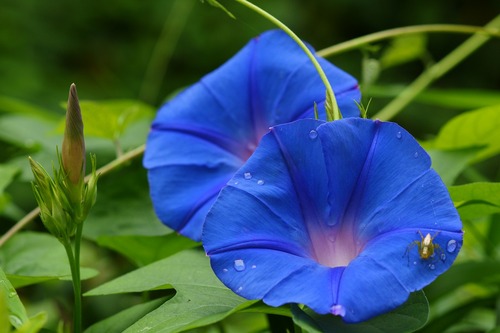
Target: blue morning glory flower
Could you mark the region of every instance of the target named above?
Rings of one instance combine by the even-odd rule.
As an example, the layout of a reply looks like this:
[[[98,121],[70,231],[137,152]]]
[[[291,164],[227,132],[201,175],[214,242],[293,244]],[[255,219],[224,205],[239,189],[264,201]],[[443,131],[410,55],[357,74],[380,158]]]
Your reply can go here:
[[[339,315],[347,322],[360,322],[398,307],[407,300],[409,293],[421,289],[450,267],[462,245],[461,221],[444,184],[431,166],[430,158],[409,133],[395,123],[349,118],[326,123],[321,121],[306,119],[274,127],[263,139],[254,153],[223,190],[207,216],[203,233],[203,243],[215,273],[226,286],[247,299],[261,299],[270,306],[295,303],[305,304],[318,313]]]
[[[290,37],[280,31],[269,31],[252,40],[229,61],[174,98],[160,109],[154,122],[146,144],[144,164],[148,171],[151,196],[156,213],[165,224],[184,235],[200,241],[202,226],[207,212],[221,189],[253,152],[261,139],[271,126],[307,117],[314,118],[314,103],[317,103],[320,115],[324,115],[325,88],[309,59]],[[323,59],[318,59],[334,89],[339,107],[345,117],[358,116],[359,112],[355,101],[359,101],[360,93],[355,79]]]

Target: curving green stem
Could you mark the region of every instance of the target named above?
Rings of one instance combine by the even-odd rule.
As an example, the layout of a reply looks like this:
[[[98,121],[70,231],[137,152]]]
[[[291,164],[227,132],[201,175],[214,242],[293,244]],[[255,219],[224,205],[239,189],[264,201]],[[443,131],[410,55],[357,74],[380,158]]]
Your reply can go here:
[[[326,101],[325,106],[328,121],[337,120],[342,118],[333,90],[322,68],[313,54],[295,33],[279,20],[261,8],[245,0],[234,0],[237,2],[259,14],[264,17],[277,26],[290,36],[301,48],[307,55],[313,64],[322,80],[326,88]]]
[[[365,45],[387,39],[405,35],[425,33],[446,33],[469,34],[476,33],[494,37],[500,37],[500,31],[498,28],[488,27],[483,27],[463,25],[439,24],[430,24],[428,25],[421,25],[401,27],[382,31],[366,35],[334,45],[318,51],[316,54],[322,57],[327,57],[351,50],[359,48]]]
[[[489,40],[489,36],[482,33],[477,33],[468,39],[441,60],[426,70],[402,92],[398,97],[393,100],[373,117],[382,120],[389,120],[397,114],[433,82],[441,77],[448,72],[477,49]],[[500,27],[500,14],[486,26],[487,29],[494,29],[498,30]]]

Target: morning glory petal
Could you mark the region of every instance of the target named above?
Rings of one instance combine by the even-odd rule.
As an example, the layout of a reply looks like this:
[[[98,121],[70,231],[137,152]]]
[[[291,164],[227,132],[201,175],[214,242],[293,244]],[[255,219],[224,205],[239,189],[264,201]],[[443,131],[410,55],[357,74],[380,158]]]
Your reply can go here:
[[[313,117],[314,102],[318,104],[319,113],[324,117],[325,88],[314,67],[299,46],[284,32],[275,30],[267,32],[249,42],[243,49],[222,66],[179,94],[160,109],[153,123],[146,145],[144,165],[149,171],[149,179],[154,208],[162,222],[184,235],[200,241],[201,224],[198,219],[191,224],[188,216],[197,216],[202,220],[211,200],[205,200],[206,204],[200,207],[201,198],[213,197],[213,180],[206,178],[217,173],[216,183],[220,183],[219,191],[225,183],[221,179],[229,180],[254,151],[263,135],[269,131],[268,127],[306,117]],[[360,92],[355,79],[323,59],[318,58],[332,85],[344,117],[359,116],[359,111],[355,102],[360,100]],[[192,179],[185,188],[172,176],[182,174],[185,179]],[[181,198],[187,201],[181,204],[175,202]]]
[[[443,183],[431,166],[429,157],[410,134],[396,124],[357,118],[350,118],[327,123],[311,120],[302,120],[274,127],[263,139],[255,152],[224,188],[207,216],[203,233],[203,243],[215,272],[221,281],[234,291],[249,299],[261,299],[272,307],[288,303],[303,303],[317,312],[342,316],[346,322],[360,322],[393,309],[404,303],[411,292],[422,289],[450,267],[462,246],[461,222]],[[271,187],[267,188],[245,176],[252,170],[261,170]],[[251,263],[246,269],[254,266],[260,269],[242,274],[241,263]],[[237,266],[232,271],[227,268],[232,262]]]

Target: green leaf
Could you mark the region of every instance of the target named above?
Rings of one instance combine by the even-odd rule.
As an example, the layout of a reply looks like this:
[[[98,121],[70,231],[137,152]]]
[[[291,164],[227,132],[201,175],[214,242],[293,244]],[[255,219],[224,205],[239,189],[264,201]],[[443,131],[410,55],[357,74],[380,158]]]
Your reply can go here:
[[[17,234],[7,241],[0,249],[0,265],[15,288],[54,279],[71,279],[71,273],[67,257],[63,247],[53,236],[44,233],[28,232],[22,232]],[[87,268],[82,268],[81,273],[83,279],[87,279],[97,275],[97,271]]]
[[[99,179],[99,185],[96,203],[90,212],[83,231],[84,237],[95,240],[102,236],[156,236],[168,234],[172,231],[164,226],[157,218],[152,207],[151,201],[148,190],[147,175],[139,160],[133,164],[114,172],[111,177],[103,177]]]
[[[152,118],[154,114],[154,108],[142,102],[134,100],[120,100],[92,101],[84,100],[80,102],[84,127],[85,136],[93,136],[112,140],[116,140],[122,136],[129,126],[145,118]],[[64,130],[64,118],[58,126],[58,130],[61,134]]]
[[[195,247],[200,244],[176,233],[174,232],[167,235],[157,236],[101,236],[96,239],[99,245],[112,249],[120,253],[132,261],[136,266],[143,266],[163,258],[167,257],[183,250]]]
[[[34,316],[29,318],[29,321],[25,323],[14,332],[15,333],[36,333],[41,331],[43,327],[47,320],[47,314],[44,312],[40,312]]]
[[[405,35],[392,39],[391,44],[385,50],[380,60],[381,66],[385,68],[396,66],[402,64],[421,58],[425,54],[427,39],[424,34],[413,34],[409,35]]]
[[[400,307],[390,312],[376,317],[364,322],[355,324],[345,324],[340,317],[331,315],[319,315],[307,308],[301,310],[297,305],[292,306],[292,310],[293,318],[296,324],[308,332],[322,332],[326,333],[330,332],[355,333],[393,333],[412,332],[424,326],[427,321],[429,313],[429,306],[425,294],[421,291],[411,293],[408,300]]]
[[[432,149],[426,149],[432,160],[432,168],[439,174],[443,181],[447,186],[451,186],[455,181],[455,180],[460,174],[473,160],[481,148],[472,148],[452,150],[439,150],[430,148]]]
[[[127,328],[133,324],[138,320],[150,312],[157,308],[166,301],[166,298],[161,298],[131,307],[101,321],[89,327],[84,333],[121,333]]]
[[[16,291],[4,272],[1,264],[0,271],[0,302],[4,305],[6,305],[6,309],[8,313],[8,317],[11,324],[16,328],[21,327],[25,323],[29,321],[26,311]]]
[[[247,307],[255,303],[247,301],[226,288],[216,277],[210,267],[208,259],[202,251],[187,250],[138,269],[87,292],[84,296],[104,295],[160,289],[173,288],[177,291],[174,297],[127,329],[125,332],[139,332],[148,330],[154,332],[176,332],[206,325],[219,321],[236,311]]]
[[[482,151],[476,156],[475,161],[486,159],[500,152],[500,119],[500,104],[464,113],[454,118],[444,125],[436,138],[434,142],[434,147],[438,149],[449,150],[460,149],[474,147],[483,147]]]
[[[495,183],[480,182],[450,187],[449,190],[451,197],[457,207],[462,219],[472,219],[487,216],[495,213],[500,212],[500,183]]]

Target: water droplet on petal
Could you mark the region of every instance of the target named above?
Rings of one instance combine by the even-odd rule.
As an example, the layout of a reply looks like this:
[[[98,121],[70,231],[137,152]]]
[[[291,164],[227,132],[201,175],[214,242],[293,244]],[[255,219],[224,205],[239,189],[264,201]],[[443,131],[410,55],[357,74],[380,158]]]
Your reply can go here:
[[[228,272],[228,270],[229,269],[225,268],[224,267],[223,272]]]
[[[242,291],[243,289],[243,287],[241,286],[235,291],[238,293]]]
[[[447,243],[447,250],[449,253],[453,253],[456,249],[457,248],[457,244],[456,240],[453,239],[451,240]]]
[[[413,264],[416,265],[417,265],[417,261],[414,261]]]
[[[242,259],[238,259],[234,261],[234,269],[239,272],[245,270],[245,264],[243,260]]]
[[[397,132],[396,137],[397,139],[401,139],[402,138],[402,134],[399,130],[399,132]]]
[[[256,265],[252,265],[251,268],[254,269],[258,267]]]
[[[309,133],[309,135],[310,139],[314,139],[313,140],[317,138],[318,136],[318,134],[316,130],[311,130]]]
[[[250,172],[246,172],[244,173],[244,177],[246,180],[250,180],[252,178],[252,174]]]
[[[263,185],[265,183],[264,180],[258,180],[257,183],[259,185]]]
[[[346,310],[344,306],[338,304],[331,307],[331,313],[334,315],[343,316],[341,317],[345,316],[346,312]]]
[[[444,261],[446,260],[446,256],[443,252],[440,256],[441,260]]]
[[[428,265],[429,269],[434,270],[435,269],[435,265],[434,264],[430,264]]]
[[[419,155],[418,152],[415,152],[414,154],[414,158],[418,158]]]

